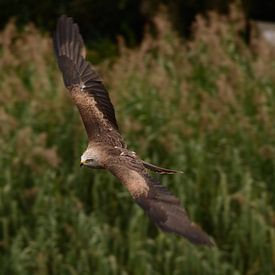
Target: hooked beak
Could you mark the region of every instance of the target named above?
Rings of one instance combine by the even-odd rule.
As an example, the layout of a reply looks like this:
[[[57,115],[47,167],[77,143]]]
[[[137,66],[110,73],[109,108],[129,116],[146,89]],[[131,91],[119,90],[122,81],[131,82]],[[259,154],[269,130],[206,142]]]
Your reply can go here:
[[[80,167],[83,166],[84,163],[82,162],[80,162]]]

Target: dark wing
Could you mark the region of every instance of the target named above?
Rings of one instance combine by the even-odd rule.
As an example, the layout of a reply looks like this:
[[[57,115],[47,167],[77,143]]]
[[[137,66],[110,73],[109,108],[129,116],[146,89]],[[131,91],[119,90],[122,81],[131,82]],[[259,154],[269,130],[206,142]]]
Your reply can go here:
[[[175,233],[186,238],[193,243],[199,245],[205,245],[212,246],[214,243],[205,232],[190,220],[184,208],[180,207],[180,201],[155,179],[154,179],[147,174],[142,166],[142,164],[137,162],[132,159],[127,159],[129,160],[119,163],[110,164],[106,167],[113,174],[121,180],[139,206],[143,208],[153,222],[163,231]]]
[[[113,106],[109,97],[109,95],[100,78],[89,62],[85,60],[85,47],[77,25],[73,21],[72,19],[64,15],[58,19],[56,31],[53,38],[54,48],[59,67],[63,75],[64,83],[70,92],[73,99],[78,108],[88,135],[89,140],[104,142],[117,146],[124,146],[123,140],[118,131],[118,127]]]

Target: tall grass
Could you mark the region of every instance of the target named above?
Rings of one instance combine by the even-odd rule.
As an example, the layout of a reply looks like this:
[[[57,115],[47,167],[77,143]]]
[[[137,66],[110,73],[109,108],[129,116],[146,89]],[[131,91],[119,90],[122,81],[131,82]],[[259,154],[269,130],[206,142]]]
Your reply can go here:
[[[51,41],[49,35],[42,35],[31,25],[22,32],[18,32],[11,21],[0,35],[0,168],[0,274],[215,274],[275,274],[275,124],[275,75],[274,50],[255,37],[250,48],[240,39],[244,21],[241,13],[233,7],[230,15],[225,17],[212,13],[208,15],[208,19],[198,16],[194,25],[192,41],[182,41],[172,30],[164,14],[159,14],[154,20],[157,31],[155,36],[147,34],[140,48],[128,50],[120,39],[120,56],[114,60],[107,60],[98,67],[104,78],[115,106],[121,130],[130,147],[146,160],[165,166],[184,170],[184,175],[161,177],[162,183],[179,196],[191,217],[216,239],[217,248],[211,249],[196,247],[179,237],[158,231],[139,208],[133,203],[128,193],[117,180],[104,171],[96,171],[79,168],[79,157],[87,142],[86,136],[77,111],[65,90],[53,56]]]

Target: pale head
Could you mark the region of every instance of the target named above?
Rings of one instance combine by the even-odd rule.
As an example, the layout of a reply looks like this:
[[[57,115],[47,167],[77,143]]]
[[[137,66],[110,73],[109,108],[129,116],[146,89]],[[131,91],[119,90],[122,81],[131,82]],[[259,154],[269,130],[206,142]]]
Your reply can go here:
[[[103,168],[102,164],[101,163],[100,156],[100,152],[99,152],[93,148],[89,148],[89,146],[84,152],[81,157],[80,165],[82,166],[83,165],[87,166],[91,168]]]

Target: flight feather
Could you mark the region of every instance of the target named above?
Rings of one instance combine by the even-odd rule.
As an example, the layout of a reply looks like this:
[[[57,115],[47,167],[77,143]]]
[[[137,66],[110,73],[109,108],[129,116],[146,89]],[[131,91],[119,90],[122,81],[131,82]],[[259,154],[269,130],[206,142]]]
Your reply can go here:
[[[85,59],[86,57],[85,49],[82,37],[79,32],[77,24],[73,23],[73,19],[64,15],[59,18],[53,40],[54,44],[54,48],[58,64],[63,76],[64,83],[70,92],[73,99],[78,108],[88,135],[89,139],[95,141],[101,140],[105,138],[105,142],[118,146],[124,146],[123,140],[118,131],[118,127],[113,106],[110,99],[108,92],[103,84],[101,79],[98,74],[89,62]]]

